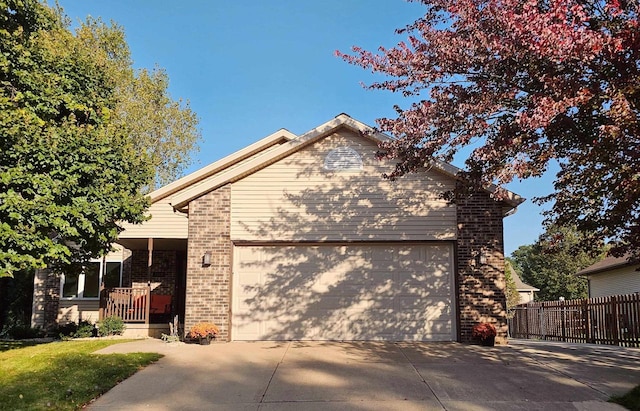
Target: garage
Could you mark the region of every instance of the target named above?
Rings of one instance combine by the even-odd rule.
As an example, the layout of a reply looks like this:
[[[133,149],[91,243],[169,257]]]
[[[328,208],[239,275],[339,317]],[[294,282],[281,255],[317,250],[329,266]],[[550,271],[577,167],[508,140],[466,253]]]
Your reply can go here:
[[[235,245],[234,252],[232,296],[231,340],[326,340],[451,341],[456,340],[453,268],[453,245],[449,242],[422,243],[356,244]]]

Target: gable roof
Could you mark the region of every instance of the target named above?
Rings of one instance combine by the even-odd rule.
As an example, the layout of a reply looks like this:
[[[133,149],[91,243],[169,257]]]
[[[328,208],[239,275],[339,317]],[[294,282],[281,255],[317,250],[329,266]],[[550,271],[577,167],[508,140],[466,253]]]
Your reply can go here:
[[[290,155],[319,140],[332,134],[340,128],[347,128],[378,143],[393,140],[390,136],[376,131],[372,128],[346,114],[342,113],[329,121],[299,136],[289,132],[283,129],[235,153],[205,167],[149,194],[152,203],[168,196],[172,195],[171,204],[174,209],[181,212],[187,212],[189,202],[224,185],[237,181],[281,159]],[[525,200],[514,193],[507,191],[507,198],[503,201],[505,205],[505,216],[512,212]],[[458,179],[459,168],[440,161],[433,161],[430,165],[438,171]],[[496,190],[495,185],[487,188],[488,193]]]
[[[512,269],[511,271],[514,282],[518,291],[539,291],[541,290],[525,283],[524,283],[516,271]]]
[[[296,138],[296,135],[285,129],[280,129],[274,133],[246,147],[177,180],[150,193],[149,197],[152,203],[162,199],[201,181],[214,174],[218,173],[235,164],[250,157],[255,155],[276,145],[281,144]]]
[[[604,259],[589,266],[577,272],[576,275],[582,276],[594,274],[636,264],[630,261],[629,260],[630,254],[626,254],[625,256],[619,257],[608,256]]]

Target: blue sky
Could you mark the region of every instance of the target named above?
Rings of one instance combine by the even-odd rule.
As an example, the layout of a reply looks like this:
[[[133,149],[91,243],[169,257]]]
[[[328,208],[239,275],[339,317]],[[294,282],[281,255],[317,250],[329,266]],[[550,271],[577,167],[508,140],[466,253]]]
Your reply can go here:
[[[188,173],[227,155],[281,128],[300,135],[343,112],[369,125],[374,125],[376,117],[393,116],[393,104],[408,105],[398,93],[364,90],[359,83],[369,83],[374,77],[363,69],[349,65],[334,56],[334,50],[348,51],[354,44],[374,51],[379,46],[392,47],[404,38],[393,31],[412,22],[422,14],[422,5],[401,0],[325,0],[321,1],[279,0],[171,0],[58,0],[74,24],[90,15],[106,22],[113,21],[124,28],[136,68],[164,67],[169,74],[171,97],[188,100],[200,119],[203,141]],[[528,201],[520,206],[516,214],[505,219],[505,254],[509,254],[519,246],[533,243],[542,232],[540,207]],[[528,199],[549,193],[552,188],[552,178],[545,178],[513,183],[506,187]],[[463,157],[453,164],[463,167]]]

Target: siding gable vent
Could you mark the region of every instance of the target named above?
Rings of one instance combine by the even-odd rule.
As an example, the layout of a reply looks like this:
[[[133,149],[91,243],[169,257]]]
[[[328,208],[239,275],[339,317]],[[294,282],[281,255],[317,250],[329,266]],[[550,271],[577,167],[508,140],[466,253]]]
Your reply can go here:
[[[332,171],[363,170],[363,162],[359,153],[351,147],[339,147],[330,151],[326,156],[324,162],[324,169]]]

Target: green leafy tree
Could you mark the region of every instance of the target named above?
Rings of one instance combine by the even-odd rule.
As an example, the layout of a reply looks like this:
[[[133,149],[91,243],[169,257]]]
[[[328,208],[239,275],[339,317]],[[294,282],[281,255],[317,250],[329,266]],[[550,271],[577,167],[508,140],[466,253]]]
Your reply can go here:
[[[0,336],[4,337],[8,330],[13,326],[25,325],[30,324],[32,309],[32,300],[34,285],[34,269],[29,271],[18,273],[12,277],[0,276]]]
[[[505,259],[505,280],[506,286],[505,291],[507,307],[508,311],[512,309],[520,303],[520,298],[514,278],[514,270],[511,263],[508,259]]]
[[[521,246],[512,253],[511,260],[524,282],[540,289],[535,298],[540,301],[547,301],[556,300],[562,297],[569,299],[588,298],[587,280],[576,275],[578,271],[598,261],[603,258],[607,250],[604,246],[599,246],[600,254],[595,256],[582,250],[580,244],[583,240],[582,235],[573,228],[551,227],[532,245]]]
[[[142,222],[148,203],[140,191],[149,185],[153,175],[148,153],[137,150],[125,127],[114,119],[118,102],[117,83],[105,62],[109,60],[108,52],[97,53],[69,30],[60,13],[35,0],[0,0],[0,161],[0,276],[11,275],[18,271],[84,259],[104,252],[116,238],[120,230],[119,222]]]
[[[466,162],[466,179],[478,185],[499,184],[542,175],[552,163],[560,166],[552,193],[537,200],[553,204],[546,214],[548,223],[575,227],[582,232],[582,247],[588,248],[605,240],[615,241],[614,254],[621,255],[627,250],[636,251],[640,240],[640,82],[639,1],[604,0],[413,0],[424,5],[424,14],[405,28],[398,30],[407,39],[391,49],[382,47],[373,52],[355,46],[350,54],[336,52],[346,61],[381,75],[381,81],[372,83],[368,88],[396,92],[414,100],[404,108],[396,106],[397,117],[377,119],[380,129],[398,137],[383,144],[380,155],[398,160],[392,178],[420,168],[435,158],[450,162],[463,147],[470,149]]]
[[[201,139],[197,115],[190,109],[188,101],[174,101],[168,93],[169,79],[165,71],[161,68],[134,70],[123,28],[114,23],[107,25],[100,20],[89,17],[76,31],[76,37],[99,58],[114,86],[114,95],[116,103],[111,120],[119,127],[125,128],[136,152],[144,152],[155,171],[155,177],[145,189],[149,191],[177,179],[190,162],[191,154],[197,150],[197,144]]]

